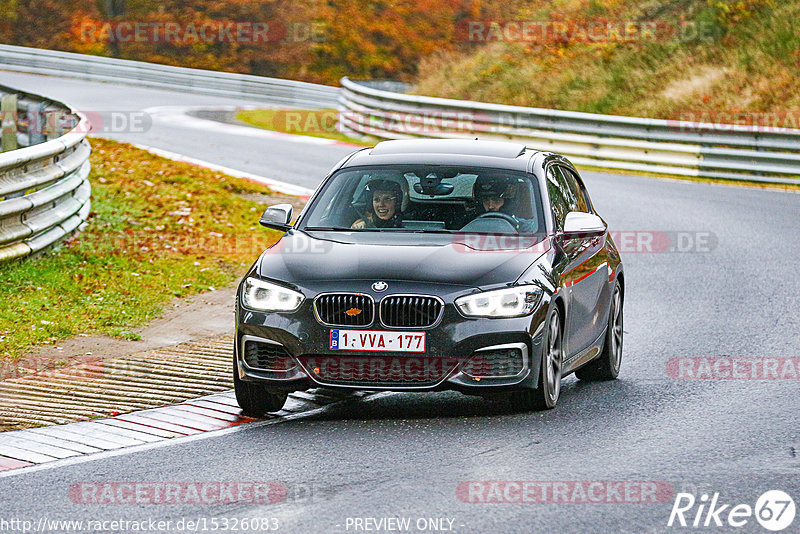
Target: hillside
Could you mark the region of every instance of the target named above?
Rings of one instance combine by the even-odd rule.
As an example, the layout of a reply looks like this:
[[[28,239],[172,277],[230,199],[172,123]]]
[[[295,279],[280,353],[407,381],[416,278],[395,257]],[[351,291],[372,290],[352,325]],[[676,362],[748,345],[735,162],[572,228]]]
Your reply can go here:
[[[716,1],[675,0],[668,2],[625,0],[605,2],[559,0],[553,3],[536,0],[518,12],[515,22],[536,21],[526,40],[509,21],[472,27],[469,51],[439,53],[422,61],[415,91],[419,94],[529,106],[612,114],[668,118],[688,117],[716,122],[768,123],[788,127],[800,127],[800,32],[794,22],[800,15],[800,2],[777,3],[770,0]]]

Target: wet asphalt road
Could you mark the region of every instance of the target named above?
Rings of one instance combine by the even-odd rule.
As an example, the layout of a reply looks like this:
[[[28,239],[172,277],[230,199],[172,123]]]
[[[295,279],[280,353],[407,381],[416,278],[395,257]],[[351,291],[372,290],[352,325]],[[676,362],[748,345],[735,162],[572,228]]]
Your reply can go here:
[[[234,135],[230,129],[216,123],[189,119],[181,113],[172,114],[163,107],[218,106],[253,106],[259,103],[215,97],[104,83],[11,72],[0,70],[0,84],[61,100],[90,117],[96,124],[92,134],[137,144],[142,144],[245,171],[311,188],[315,187],[320,179],[320,169],[326,171],[342,157],[351,151],[352,147],[324,144],[314,144],[315,139],[306,137],[294,142],[253,128],[238,128]],[[270,107],[269,101],[261,107]]]
[[[667,527],[675,492],[718,494],[721,504],[753,504],[766,490],[781,489],[800,502],[800,390],[798,380],[693,380],[672,378],[666,369],[671,358],[706,357],[800,357],[800,309],[794,269],[800,248],[800,195],[751,189],[589,172],[583,174],[595,205],[614,231],[668,232],[690,251],[623,252],[627,278],[624,360],[619,381],[584,385],[568,377],[557,409],[544,413],[513,413],[505,406],[454,393],[382,395],[367,401],[357,401],[278,424],[244,426],[232,431],[38,469],[24,470],[0,480],[0,519],[151,519],[178,520],[210,518],[276,518],[281,532],[363,532],[375,523],[357,523],[355,518],[410,518],[409,532],[494,532],[654,532],[693,530]],[[201,131],[156,121],[148,133],[112,135],[311,187],[349,148]],[[280,504],[88,505],[74,503],[67,494],[72,483],[109,481],[282,481],[289,496]],[[457,489],[467,481],[653,481],[673,490],[658,503],[465,503]],[[78,106],[123,103],[130,110],[165,105],[232,105],[230,100],[0,72],[0,82],[62,98]],[[752,517],[743,528],[708,528],[717,531],[766,532]],[[800,532],[799,516],[784,532]]]

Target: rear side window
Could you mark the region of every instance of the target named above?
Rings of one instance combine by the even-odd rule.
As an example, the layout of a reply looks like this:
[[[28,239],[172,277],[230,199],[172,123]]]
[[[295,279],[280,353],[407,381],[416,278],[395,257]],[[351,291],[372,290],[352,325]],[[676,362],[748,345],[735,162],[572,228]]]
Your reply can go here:
[[[571,192],[561,172],[558,172],[556,166],[550,166],[547,170],[547,185],[553,213],[556,221],[556,225],[559,230],[563,229],[566,216],[571,209],[575,202]]]
[[[555,167],[561,172],[570,191],[571,195],[575,202],[573,211],[577,211],[590,213],[589,204],[586,199],[584,192],[573,172],[561,166]]]

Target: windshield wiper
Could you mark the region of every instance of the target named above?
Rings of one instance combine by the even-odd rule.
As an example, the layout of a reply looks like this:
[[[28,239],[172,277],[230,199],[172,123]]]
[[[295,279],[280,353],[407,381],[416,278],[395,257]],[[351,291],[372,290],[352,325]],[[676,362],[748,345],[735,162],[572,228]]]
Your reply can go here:
[[[308,231],[351,231],[354,229],[341,227],[323,226],[309,226],[302,229]]]

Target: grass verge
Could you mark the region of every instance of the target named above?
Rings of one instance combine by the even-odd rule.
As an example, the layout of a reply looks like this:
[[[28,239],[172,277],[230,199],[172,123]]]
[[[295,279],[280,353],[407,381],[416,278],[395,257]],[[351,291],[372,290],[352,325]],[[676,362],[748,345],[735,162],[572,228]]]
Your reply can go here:
[[[279,234],[258,226],[257,219],[262,206],[260,201],[285,201],[285,195],[275,195],[266,187],[195,166],[165,159],[122,143],[94,138],[91,160],[92,210],[87,228],[56,249],[39,256],[3,265],[0,285],[0,362],[7,364],[19,359],[35,345],[52,343],[81,334],[104,334],[127,339],[138,339],[133,330],[157,316],[169,300],[232,284]]]

